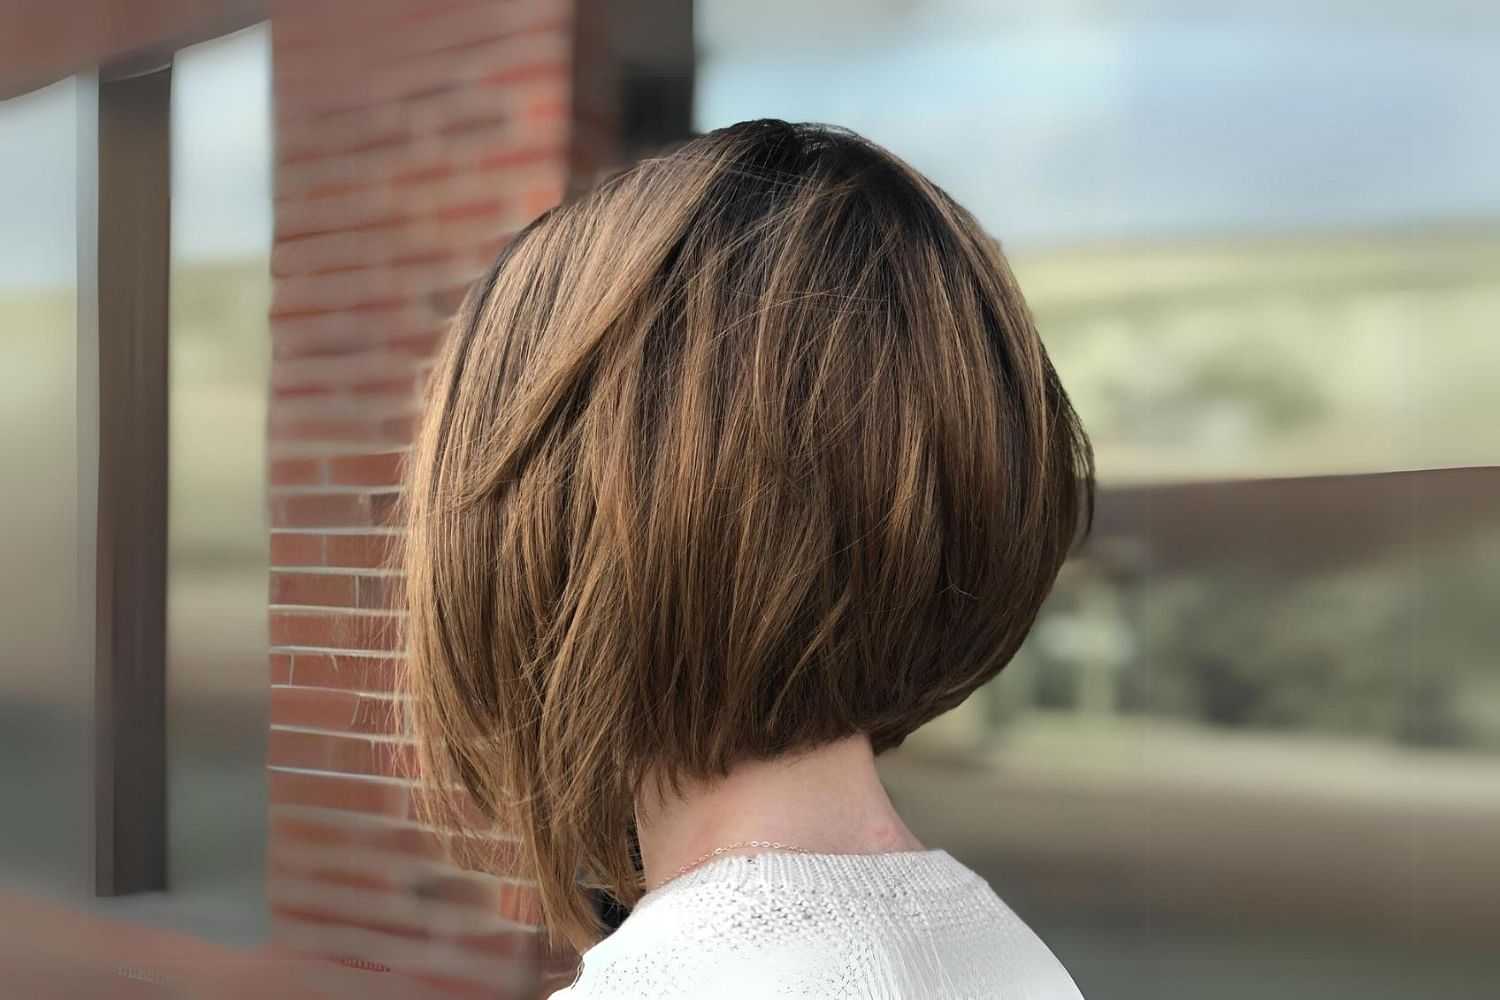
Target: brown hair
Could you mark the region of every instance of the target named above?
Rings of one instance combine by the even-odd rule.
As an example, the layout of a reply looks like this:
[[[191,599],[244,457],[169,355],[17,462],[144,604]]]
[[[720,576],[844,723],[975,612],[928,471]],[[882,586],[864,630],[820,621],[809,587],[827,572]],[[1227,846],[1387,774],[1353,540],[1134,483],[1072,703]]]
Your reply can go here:
[[[889,153],[848,131],[758,120],[714,132],[633,168],[527,226],[467,297],[437,369],[406,482],[404,562],[410,705],[424,774],[436,789],[461,788],[484,815],[514,835],[552,932],[584,948],[599,932],[581,884],[603,886],[628,905],[642,892],[628,845],[635,797],[648,776],[710,778],[747,759],[764,759],[862,732],[883,752],[990,680],[1017,651],[1092,505],[1092,453],[997,244],[948,195]]]

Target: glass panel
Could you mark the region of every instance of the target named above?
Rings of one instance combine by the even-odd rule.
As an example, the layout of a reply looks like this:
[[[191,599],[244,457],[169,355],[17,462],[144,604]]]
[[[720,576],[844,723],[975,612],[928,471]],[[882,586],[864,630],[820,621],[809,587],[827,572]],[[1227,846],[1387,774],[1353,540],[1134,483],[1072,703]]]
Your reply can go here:
[[[1056,950],[1091,997],[1392,997],[1463,994],[1500,973],[1486,930],[1500,920],[1500,858],[1490,844],[1500,816],[1500,693],[1489,610],[1500,601],[1500,471],[1500,456],[1492,374],[1500,369],[1500,137],[1484,118],[1500,97],[1500,12],[1448,2],[1314,5],[1079,4],[1032,19],[978,0],[805,4],[699,0],[698,127],[769,115],[842,124],[869,135],[933,176],[1004,241],[1049,347],[1095,441],[1104,488],[1095,537],[1066,571],[1025,649],[997,682],[917,735],[884,765],[890,787],[915,829],[979,869]]]
[[[8,522],[0,534],[0,743],[0,792],[6,804],[0,826],[0,884],[71,895],[90,891],[89,840],[91,773],[88,757],[93,702],[92,650],[80,647],[79,452],[77,410],[77,265],[78,135],[85,85],[70,79],[0,104],[0,305],[0,465]]]
[[[1500,960],[1484,936],[1500,915],[1500,859],[1491,842],[1500,814],[1500,690],[1491,617],[1500,595],[1500,469],[1136,488],[1105,493],[1093,540],[1066,570],[1031,640],[996,682],[913,739],[911,751],[886,764],[892,791],[918,831],[975,865],[1054,946],[1088,995],[1260,997],[1273,982],[1281,996],[1358,997],[1438,996],[1500,973]]]
[[[236,944],[258,940],[265,930],[264,859],[266,831],[265,746],[268,712],[266,646],[267,531],[264,512],[271,194],[271,150],[269,29],[263,25],[181,51],[174,62],[170,399],[169,590],[169,832],[170,918],[201,936]]]
[[[987,0],[833,0],[829,2],[698,0],[695,10],[699,49],[696,119],[703,128],[764,116],[838,123],[885,143],[942,184],[1008,241],[1040,246],[1224,232],[1247,233],[1466,218],[1500,209],[1500,137],[1488,126],[1500,70],[1492,56],[1500,10],[1465,0],[1381,0],[1300,5],[1280,0],[1247,9],[1232,2],[1121,0],[1108,4],[1036,5],[1035,17]]]
[[[1169,15],[1170,5],[1112,5],[1110,14],[1083,12],[1021,21],[1000,5],[954,0],[871,5],[770,3],[750,9],[724,0],[699,0],[698,125],[704,129],[764,115],[845,124],[884,144],[944,185],[1005,242],[1057,361],[1095,438],[1102,477],[1108,482],[1370,471],[1500,462],[1500,421],[1485,419],[1491,397],[1486,377],[1500,362],[1500,231],[1491,222],[1500,212],[1500,137],[1485,118],[1500,98],[1500,15],[1473,11],[1459,32],[1450,4],[1385,3],[1328,11],[1319,4],[1232,15],[1227,4],[1197,6],[1192,17]]]
[[[1064,251],[1018,258],[1015,265],[1046,342],[1095,443],[1101,480],[1112,483],[1272,475],[1283,476],[1490,464],[1500,461],[1500,420],[1493,420],[1494,374],[1500,367],[1500,231],[1221,240],[1194,247]]]

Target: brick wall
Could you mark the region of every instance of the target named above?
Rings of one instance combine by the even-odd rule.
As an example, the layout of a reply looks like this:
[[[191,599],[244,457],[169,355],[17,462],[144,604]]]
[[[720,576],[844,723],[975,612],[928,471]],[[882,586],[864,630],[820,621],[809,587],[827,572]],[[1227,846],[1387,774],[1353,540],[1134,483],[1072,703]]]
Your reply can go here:
[[[608,58],[592,0],[290,0],[272,6],[277,143],[270,434],[271,563],[270,901],[275,944],[296,952],[352,959],[491,992],[507,978],[510,957],[536,946],[536,888],[523,879],[459,873],[435,861],[435,839],[413,821],[407,782],[398,776],[410,752],[394,712],[393,580],[385,567],[400,459],[411,435],[418,387],[467,284],[485,268],[511,233],[613,157]]]

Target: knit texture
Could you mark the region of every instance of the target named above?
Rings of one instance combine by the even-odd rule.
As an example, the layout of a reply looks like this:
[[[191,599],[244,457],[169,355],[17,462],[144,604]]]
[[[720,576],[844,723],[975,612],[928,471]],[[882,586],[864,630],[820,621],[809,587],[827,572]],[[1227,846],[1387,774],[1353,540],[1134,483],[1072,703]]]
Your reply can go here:
[[[720,858],[647,894],[615,933],[585,953],[578,979],[552,1000],[631,1000],[635,998],[793,998],[902,1000],[1004,998],[1008,1000],[1082,1000],[1076,986],[1053,954],[983,880],[942,850],[863,855],[808,855],[777,853]]]

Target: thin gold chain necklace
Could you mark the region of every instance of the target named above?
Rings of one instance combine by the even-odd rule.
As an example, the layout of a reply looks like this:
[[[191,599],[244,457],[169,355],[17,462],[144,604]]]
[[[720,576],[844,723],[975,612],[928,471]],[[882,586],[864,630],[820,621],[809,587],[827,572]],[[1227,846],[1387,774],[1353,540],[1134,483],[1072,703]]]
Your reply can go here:
[[[790,853],[811,854],[810,850],[796,845],[783,843],[778,841],[749,840],[720,846],[706,852],[698,858],[682,866],[669,878],[657,884],[656,889],[660,888],[708,862],[724,855],[731,851],[749,848],[753,849],[781,851]]]

